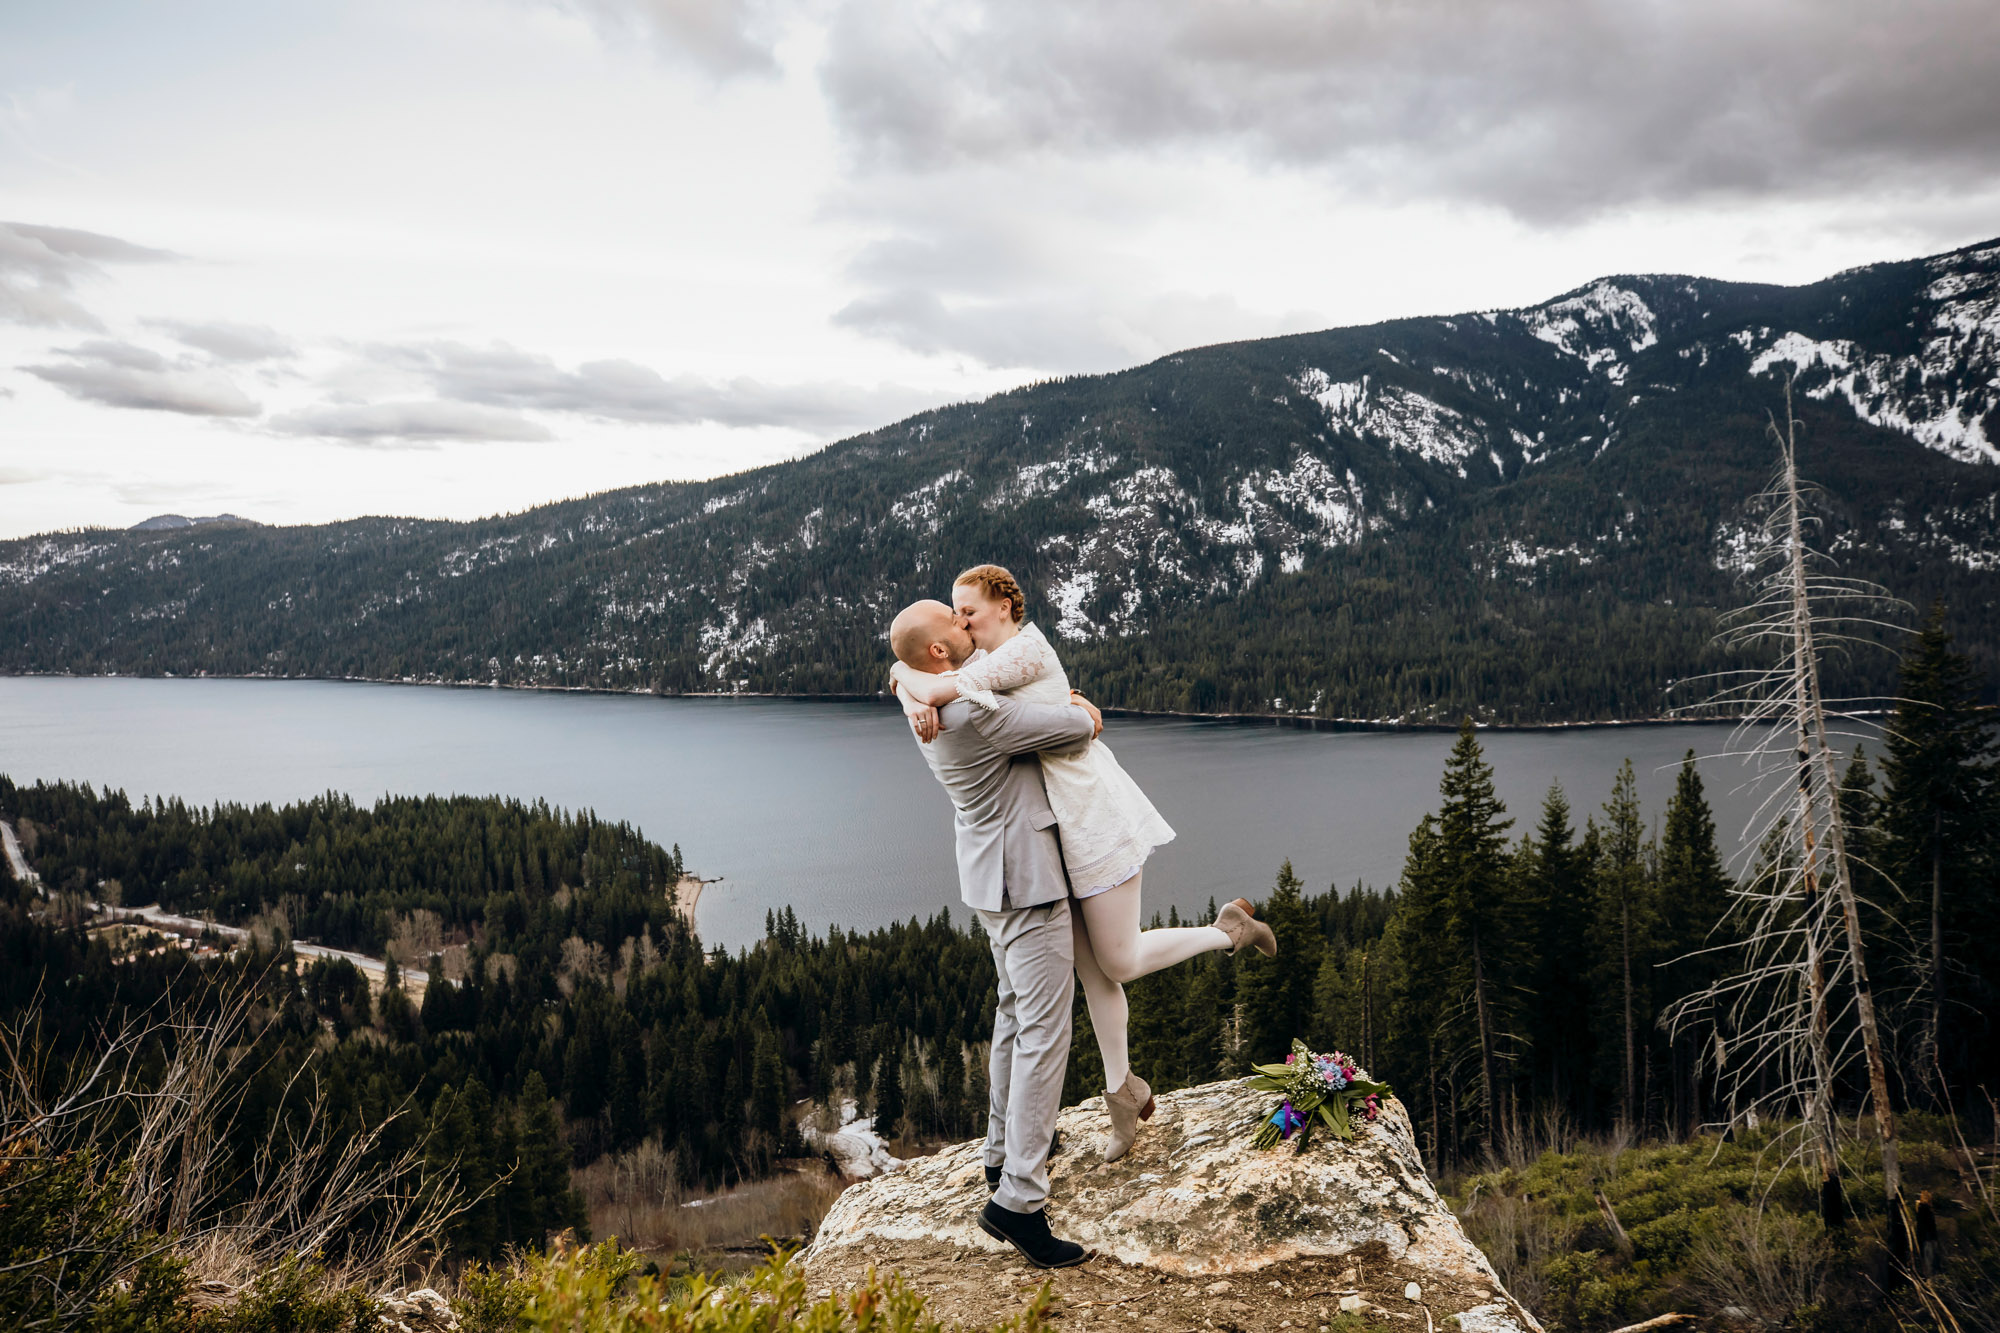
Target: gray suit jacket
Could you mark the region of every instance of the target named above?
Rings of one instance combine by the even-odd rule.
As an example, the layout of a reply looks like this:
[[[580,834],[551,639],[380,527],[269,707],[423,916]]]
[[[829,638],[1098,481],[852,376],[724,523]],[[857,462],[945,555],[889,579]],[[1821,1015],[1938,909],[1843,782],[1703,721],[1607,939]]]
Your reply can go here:
[[[963,901],[974,909],[992,911],[1030,907],[1066,898],[1069,888],[1036,751],[1070,748],[1091,738],[1094,723],[1082,707],[1021,702],[1001,694],[998,709],[990,711],[958,699],[940,710],[945,730],[920,750],[951,798],[956,812],[956,853]]]

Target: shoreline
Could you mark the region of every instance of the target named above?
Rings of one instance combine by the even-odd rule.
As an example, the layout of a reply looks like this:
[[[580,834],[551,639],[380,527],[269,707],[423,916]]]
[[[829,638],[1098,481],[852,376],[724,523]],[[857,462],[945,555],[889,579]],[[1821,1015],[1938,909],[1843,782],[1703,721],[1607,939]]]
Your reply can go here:
[[[92,675],[62,672],[0,672],[0,679],[141,680],[220,680],[313,683],[346,683],[462,690],[481,689],[662,699],[769,700],[802,703],[870,703],[893,707],[894,699],[887,693],[800,693],[733,691],[660,693],[650,689],[464,680],[460,681],[350,676],[293,676],[203,673],[194,675],[104,673]],[[1106,718],[1157,719],[1248,726],[1271,726],[1329,732],[1457,732],[1459,723],[1380,718],[1328,718],[1302,714],[1202,713],[1107,706],[1100,709]],[[1477,731],[1510,732],[1552,732],[1656,726],[1734,725],[1746,719],[1739,716],[1695,717],[1655,715],[1629,718],[1527,722],[1473,721]],[[1888,710],[1854,710],[1849,716],[1884,716]]]
[[[697,911],[702,892],[706,885],[718,882],[724,877],[705,880],[696,875],[685,873],[674,888],[674,908],[676,915],[682,918],[691,933],[699,935],[697,923]]]

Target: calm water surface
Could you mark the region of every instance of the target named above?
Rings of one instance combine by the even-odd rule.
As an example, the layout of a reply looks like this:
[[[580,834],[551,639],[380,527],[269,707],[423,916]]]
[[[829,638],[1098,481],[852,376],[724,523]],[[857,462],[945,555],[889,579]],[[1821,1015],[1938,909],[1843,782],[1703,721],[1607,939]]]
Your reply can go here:
[[[790,904],[807,927],[871,927],[958,906],[948,803],[892,706],[798,701],[677,699],[321,682],[0,678],[0,770],[18,781],[65,779],[194,801],[284,802],[338,789],[365,803],[382,794],[452,793],[537,798],[633,823],[660,844],[680,844],[690,869],[709,879],[698,920],[705,940],[737,948],[761,936],[766,909]],[[1453,738],[1445,733],[1324,733],[1220,723],[1111,719],[1104,737],[1180,835],[1146,867],[1148,910],[1262,892],[1287,857],[1309,887],[1394,884],[1415,822],[1436,804],[1438,777]],[[1562,781],[1578,823],[1604,800],[1621,760],[1633,759],[1648,821],[1658,825],[1682,753],[1723,751],[1726,727],[1658,727],[1488,733],[1481,738],[1518,832],[1532,826],[1550,781]],[[1736,848],[1752,805],[1737,761],[1717,758],[1703,767],[1725,854]]]

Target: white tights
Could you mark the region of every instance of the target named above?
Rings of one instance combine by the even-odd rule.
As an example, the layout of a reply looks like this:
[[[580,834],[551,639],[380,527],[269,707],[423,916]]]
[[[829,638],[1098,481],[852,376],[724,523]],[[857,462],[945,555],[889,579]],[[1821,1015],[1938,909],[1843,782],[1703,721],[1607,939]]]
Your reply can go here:
[[[1128,1005],[1121,985],[1205,952],[1232,947],[1228,934],[1213,926],[1140,929],[1141,874],[1136,875],[1109,890],[1072,903],[1075,967],[1102,1056],[1107,1092],[1122,1088],[1129,1073]]]

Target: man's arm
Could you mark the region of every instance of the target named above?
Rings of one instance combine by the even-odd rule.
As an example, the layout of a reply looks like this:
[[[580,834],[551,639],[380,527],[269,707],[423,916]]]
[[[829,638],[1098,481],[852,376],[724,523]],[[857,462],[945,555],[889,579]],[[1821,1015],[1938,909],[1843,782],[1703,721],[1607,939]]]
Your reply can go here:
[[[1065,749],[1094,738],[1098,725],[1090,709],[1079,704],[1044,704],[1025,702],[1001,694],[995,710],[973,709],[970,722],[1001,753],[1015,755],[1049,749]]]

